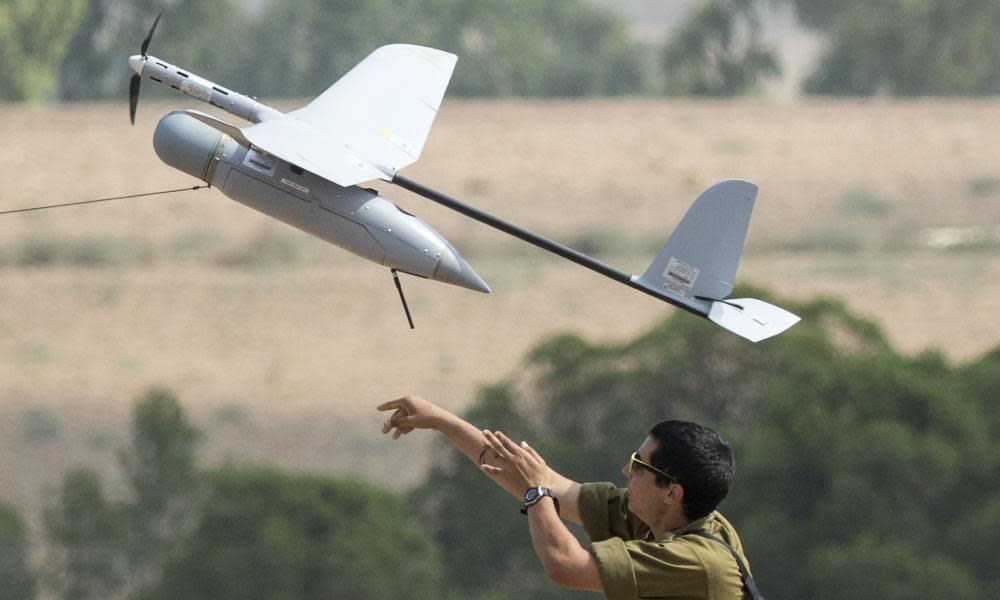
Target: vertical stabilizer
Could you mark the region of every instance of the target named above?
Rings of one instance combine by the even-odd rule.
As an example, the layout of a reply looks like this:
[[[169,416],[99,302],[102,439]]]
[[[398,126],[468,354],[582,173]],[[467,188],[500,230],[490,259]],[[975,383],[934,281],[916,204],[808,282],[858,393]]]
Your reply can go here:
[[[646,272],[634,281],[658,292],[690,299],[724,300],[732,291],[736,272],[746,236],[749,222],[757,191],[757,186],[745,180],[725,180],[714,185],[701,194],[682,219]]]

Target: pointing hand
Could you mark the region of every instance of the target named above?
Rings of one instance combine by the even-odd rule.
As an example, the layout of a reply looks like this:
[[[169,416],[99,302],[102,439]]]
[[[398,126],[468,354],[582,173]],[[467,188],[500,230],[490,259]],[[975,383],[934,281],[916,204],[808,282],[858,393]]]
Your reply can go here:
[[[383,423],[382,434],[392,433],[392,438],[396,439],[411,432],[415,429],[438,429],[443,421],[450,413],[430,402],[418,396],[407,395],[401,398],[381,404],[376,408],[380,411],[394,410],[393,414]]]

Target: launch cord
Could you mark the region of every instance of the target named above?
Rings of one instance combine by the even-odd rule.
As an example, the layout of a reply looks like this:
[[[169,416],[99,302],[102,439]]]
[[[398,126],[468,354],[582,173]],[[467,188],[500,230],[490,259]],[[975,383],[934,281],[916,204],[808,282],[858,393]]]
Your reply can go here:
[[[89,200],[60,204],[27,208],[4,211],[0,211],[0,215],[19,213],[54,208],[82,205],[118,200],[168,194],[187,191],[192,191],[212,187],[208,185],[198,185],[198,186],[153,192],[144,193],[122,196],[104,198]]]

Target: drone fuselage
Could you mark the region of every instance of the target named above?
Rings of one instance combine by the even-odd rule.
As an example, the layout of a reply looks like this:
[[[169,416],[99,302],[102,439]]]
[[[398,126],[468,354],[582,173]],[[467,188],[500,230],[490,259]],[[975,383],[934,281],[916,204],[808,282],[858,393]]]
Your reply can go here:
[[[490,291],[457,250],[432,228],[416,217],[403,211],[375,191],[357,186],[343,187],[301,169],[276,157],[242,146],[228,136],[181,111],[174,111],[162,118],[154,135],[154,148],[158,156],[168,165],[203,180],[238,202],[378,264],[410,274],[483,292]]]

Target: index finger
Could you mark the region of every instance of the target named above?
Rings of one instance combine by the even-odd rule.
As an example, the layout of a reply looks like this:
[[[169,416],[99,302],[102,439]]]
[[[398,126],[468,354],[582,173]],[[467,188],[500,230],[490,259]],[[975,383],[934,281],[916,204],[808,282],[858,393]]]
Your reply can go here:
[[[377,406],[377,410],[384,411],[401,408],[405,408],[404,399],[400,398],[395,400],[389,401],[381,404]]]
[[[507,436],[503,433],[497,430],[496,436],[507,450],[513,454],[522,455],[527,454],[526,450],[522,447],[514,442]]]

